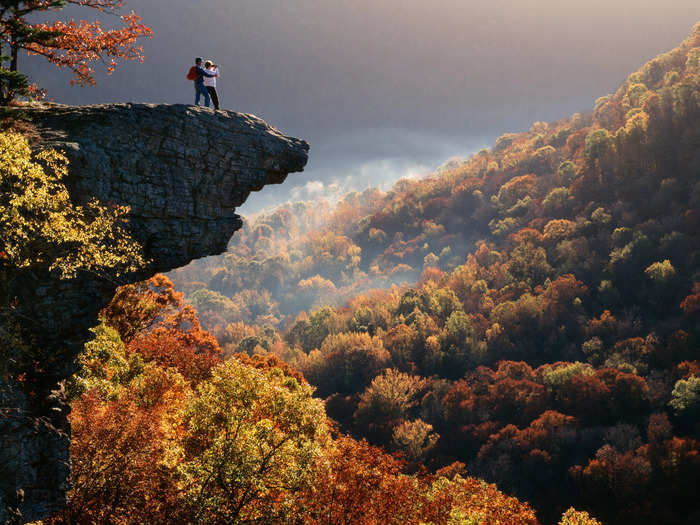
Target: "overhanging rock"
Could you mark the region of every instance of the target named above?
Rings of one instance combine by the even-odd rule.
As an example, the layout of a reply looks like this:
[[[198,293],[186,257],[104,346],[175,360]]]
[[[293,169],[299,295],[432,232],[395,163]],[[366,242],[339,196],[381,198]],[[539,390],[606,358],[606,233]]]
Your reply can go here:
[[[223,252],[232,234],[243,225],[235,211],[251,193],[268,184],[281,184],[289,173],[303,171],[309,147],[306,142],[286,136],[253,115],[181,105],[115,104],[78,107],[53,105],[25,110],[40,133],[32,145],[36,149],[54,148],[64,152],[71,162],[67,182],[73,200],[81,204],[95,197],[103,202],[130,206],[128,229],[143,247],[148,266],[137,273],[110,281],[83,274],[73,280],[58,280],[48,274],[29,272],[13,276],[10,293],[17,303],[24,330],[31,332],[34,344],[46,357],[30,397],[18,385],[0,381],[0,523],[21,512],[23,522],[42,519],[64,506],[69,474],[68,453],[70,431],[59,385],[75,371],[74,359],[90,335],[89,329],[97,324],[97,314],[110,300],[117,286],[185,265],[194,259]]]

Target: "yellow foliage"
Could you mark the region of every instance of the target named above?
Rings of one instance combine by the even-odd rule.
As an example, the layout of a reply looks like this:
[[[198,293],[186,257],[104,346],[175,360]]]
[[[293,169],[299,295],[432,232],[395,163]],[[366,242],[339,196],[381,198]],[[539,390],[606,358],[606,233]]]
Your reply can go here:
[[[601,525],[601,522],[594,518],[590,516],[587,512],[583,511],[576,511],[572,506],[563,514],[559,525]]]
[[[26,139],[20,134],[9,132],[0,134],[0,229],[2,241],[0,248],[0,261],[18,268],[41,266],[58,272],[62,278],[73,278],[78,271],[121,273],[138,270],[144,263],[140,247],[123,227],[129,208],[124,206],[104,206],[94,199],[84,206],[74,205],[62,180],[68,174],[68,160],[54,149],[33,155]]]
[[[548,222],[543,229],[544,239],[548,241],[557,240],[569,237],[575,233],[576,229],[576,224],[570,220],[562,219],[555,219]]]

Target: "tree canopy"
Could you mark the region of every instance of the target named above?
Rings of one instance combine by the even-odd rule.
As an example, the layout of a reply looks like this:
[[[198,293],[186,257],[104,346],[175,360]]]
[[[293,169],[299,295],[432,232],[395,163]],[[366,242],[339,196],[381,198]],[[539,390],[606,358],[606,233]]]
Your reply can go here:
[[[123,15],[117,15],[124,8],[124,0],[1,0],[0,5],[0,104],[6,104],[17,95],[26,95],[37,92],[36,86],[30,86],[26,77],[19,69],[19,52],[23,49],[29,56],[40,56],[60,68],[69,68],[73,74],[72,84],[84,85],[95,84],[93,63],[100,60],[106,64],[108,74],[114,70],[120,60],[143,60],[143,50],[137,43],[138,39],[151,36],[152,32],[133,11]],[[38,13],[54,13],[69,5],[92,9],[98,13],[110,13],[118,16],[121,27],[105,28],[103,21],[69,20],[56,20],[49,22],[34,22]],[[9,51],[9,55],[4,54],[5,50]]]

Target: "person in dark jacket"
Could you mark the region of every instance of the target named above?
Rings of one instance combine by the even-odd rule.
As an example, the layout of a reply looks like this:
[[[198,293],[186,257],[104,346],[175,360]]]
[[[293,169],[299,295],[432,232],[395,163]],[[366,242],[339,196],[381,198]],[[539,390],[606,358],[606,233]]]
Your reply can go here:
[[[195,62],[196,74],[197,75],[194,81],[195,89],[195,105],[199,106],[200,96],[204,95],[204,103],[206,107],[209,107],[211,102],[209,93],[204,84],[204,77],[215,77],[219,74],[208,71],[202,67],[202,58],[196,58]]]

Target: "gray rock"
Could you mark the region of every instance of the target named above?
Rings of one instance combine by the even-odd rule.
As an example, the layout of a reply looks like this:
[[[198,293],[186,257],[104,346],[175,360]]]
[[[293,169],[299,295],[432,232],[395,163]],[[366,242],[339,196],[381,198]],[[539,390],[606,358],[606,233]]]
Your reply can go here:
[[[63,507],[69,479],[69,440],[68,409],[62,398],[61,383],[75,371],[75,357],[90,336],[89,329],[98,323],[97,314],[110,300],[117,286],[149,278],[154,274],[185,265],[193,259],[224,252],[230,237],[243,223],[235,211],[253,191],[261,190],[266,184],[281,184],[289,173],[304,170],[309,147],[306,142],[286,136],[253,115],[181,105],[117,104],[79,107],[53,105],[25,110],[38,128],[40,137],[32,144],[35,149],[55,148],[64,152],[70,161],[69,188],[76,203],[83,203],[95,197],[102,201],[130,206],[129,229],[143,247],[149,265],[137,273],[108,280],[84,273],[74,280],[58,280],[46,273],[16,273],[8,293],[18,300],[18,317],[43,357],[41,371],[26,370],[33,378],[34,395],[28,396],[19,385],[0,380],[0,522],[41,520]]]

